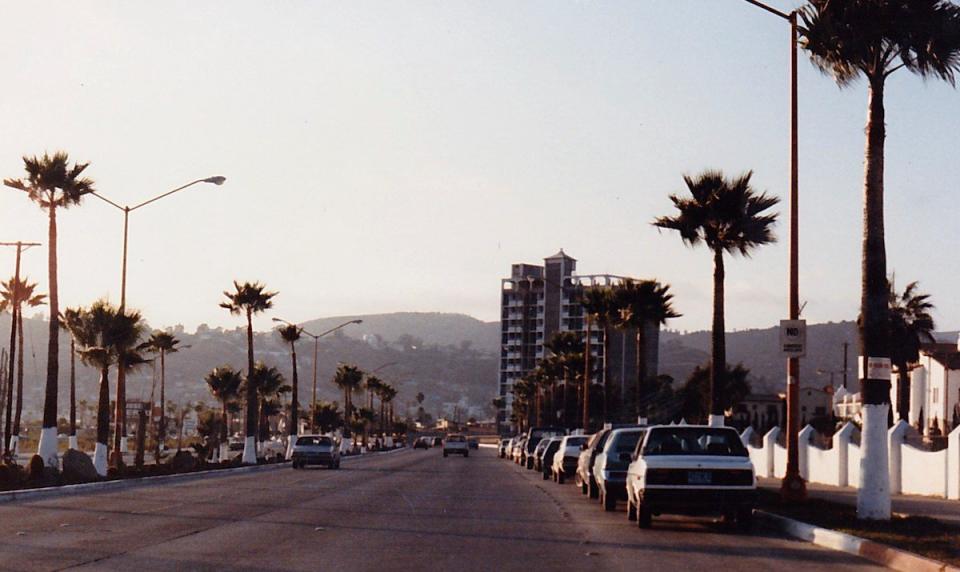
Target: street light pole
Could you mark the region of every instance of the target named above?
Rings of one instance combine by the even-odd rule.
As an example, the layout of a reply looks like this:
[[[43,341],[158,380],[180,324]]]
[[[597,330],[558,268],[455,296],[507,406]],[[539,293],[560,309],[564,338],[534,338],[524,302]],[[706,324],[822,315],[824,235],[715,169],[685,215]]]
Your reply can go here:
[[[755,0],[745,1],[789,22],[791,30],[790,39],[791,62],[790,107],[790,216],[789,243],[789,320],[799,320],[800,314],[798,272],[799,264],[798,248],[799,244],[798,223],[798,54],[798,12],[794,10],[788,14]],[[781,484],[781,495],[784,500],[799,501],[806,498],[806,485],[799,472],[798,442],[799,357],[789,357],[787,365],[787,462],[786,473]]]
[[[128,246],[129,214],[133,211],[197,184],[202,183],[210,183],[219,186],[225,182],[225,176],[213,176],[193,181],[133,206],[122,206],[95,191],[91,194],[124,213],[124,222],[121,275],[120,313],[124,313],[126,300]],[[119,364],[117,379],[117,393],[115,415],[114,456],[118,464],[121,458],[121,443],[126,434],[125,368]],[[165,404],[161,403],[161,410]]]
[[[357,319],[345,322],[320,334],[313,334],[305,329],[301,326],[280,318],[271,318],[275,322],[279,322],[298,327],[301,333],[314,339],[315,344],[313,366],[313,386],[312,391],[311,420],[311,432],[316,433],[317,392],[317,379],[318,345],[319,339],[348,325],[362,323],[363,319]]]

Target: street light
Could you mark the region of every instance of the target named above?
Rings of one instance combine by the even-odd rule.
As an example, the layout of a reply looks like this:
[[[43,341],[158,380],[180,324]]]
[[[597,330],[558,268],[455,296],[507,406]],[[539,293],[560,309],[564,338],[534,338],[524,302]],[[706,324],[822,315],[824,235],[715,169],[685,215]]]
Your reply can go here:
[[[306,330],[301,326],[280,318],[273,317],[271,321],[283,323],[297,327],[301,333],[313,338],[315,342],[315,347],[313,365],[313,385],[311,415],[311,433],[316,431],[317,386],[318,340],[323,337],[348,325],[355,324],[361,324],[364,320],[358,319],[345,322],[337,326],[319,334],[313,334]]]
[[[788,14],[767,5],[757,0],[744,0],[747,2],[789,22],[791,29],[791,99],[790,195],[789,266],[789,320],[798,320],[800,315],[798,277],[798,100],[797,77],[798,13],[795,9]],[[787,462],[786,473],[781,484],[781,495],[785,500],[798,501],[806,499],[806,485],[799,473],[798,440],[799,357],[789,357],[787,367]]]
[[[222,176],[213,176],[196,180],[133,206],[122,206],[96,192],[91,192],[93,195],[124,213],[124,226],[121,283],[121,290],[120,313],[125,311],[127,271],[129,214],[133,211],[197,184],[202,183],[208,183],[220,186],[225,182],[226,178]],[[118,370],[116,410],[116,433],[114,443],[114,454],[119,461],[121,452],[121,442],[126,433],[125,388],[125,369],[121,367]]]

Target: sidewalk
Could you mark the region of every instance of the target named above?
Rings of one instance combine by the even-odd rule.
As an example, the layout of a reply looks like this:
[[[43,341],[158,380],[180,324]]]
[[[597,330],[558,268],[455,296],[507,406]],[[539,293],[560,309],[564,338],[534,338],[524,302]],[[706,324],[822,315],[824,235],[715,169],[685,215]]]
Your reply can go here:
[[[944,522],[960,526],[960,501],[931,497],[912,495],[893,495],[892,500],[892,509],[894,513],[932,518]],[[816,483],[807,483],[808,496],[834,502],[855,506],[857,498],[857,489],[852,487],[838,487]],[[758,478],[758,485],[762,488],[772,490],[779,490],[780,479]]]

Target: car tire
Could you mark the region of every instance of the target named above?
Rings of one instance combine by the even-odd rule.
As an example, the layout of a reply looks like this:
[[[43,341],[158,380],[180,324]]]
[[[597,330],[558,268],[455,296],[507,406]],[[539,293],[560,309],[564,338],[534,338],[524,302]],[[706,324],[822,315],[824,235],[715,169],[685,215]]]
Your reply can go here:
[[[560,472],[556,472],[556,480],[557,484],[561,484],[561,485],[565,483],[565,479],[564,474],[561,470]]]
[[[464,452],[464,457],[467,458],[469,457],[469,452]]]
[[[599,489],[595,482],[591,479],[587,486],[588,486],[588,497],[591,499],[599,499]]]
[[[585,496],[589,494],[588,486],[589,485],[581,480],[580,485],[581,494]]]
[[[753,508],[739,509],[736,514],[736,531],[743,533],[748,533],[752,530],[753,524]]]
[[[616,498],[606,493],[601,493],[601,503],[602,501],[604,511],[611,512],[616,511]]]
[[[633,521],[637,520],[638,516],[637,512],[638,512],[635,506],[630,499],[628,494],[627,505],[627,515],[628,521]]]
[[[637,517],[636,519],[638,528],[644,529],[648,529],[652,527],[652,511],[641,503],[636,508]]]
[[[295,461],[293,461],[291,465],[292,469],[296,470],[300,467],[298,467],[298,463]]]
[[[542,479],[545,480],[549,480],[550,478],[550,474],[546,472],[542,472]]]
[[[443,453],[443,457],[445,458],[448,457],[448,454],[445,450]]]

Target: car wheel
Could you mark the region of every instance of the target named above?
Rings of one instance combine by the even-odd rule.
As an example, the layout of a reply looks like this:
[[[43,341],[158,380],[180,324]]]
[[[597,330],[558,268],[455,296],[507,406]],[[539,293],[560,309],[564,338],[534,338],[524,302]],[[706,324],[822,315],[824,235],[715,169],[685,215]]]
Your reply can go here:
[[[564,474],[561,470],[560,472],[556,472],[556,482],[559,484],[563,484],[565,483],[565,479]]]
[[[608,512],[613,512],[616,508],[616,498],[606,493],[602,493],[602,499],[603,509]]]
[[[464,456],[465,458],[469,457],[469,452],[464,452]]]
[[[588,486],[588,495],[590,499],[595,499],[599,498],[599,489],[595,482],[591,479],[587,486]]]
[[[636,508],[638,528],[644,529],[648,529],[652,527],[652,511],[641,503]]]
[[[628,494],[627,505],[627,517],[629,521],[635,521],[638,517],[636,508],[630,499]]]
[[[291,465],[292,469],[297,470],[298,468],[298,463],[295,461],[293,461]]]
[[[589,485],[581,480],[580,485],[581,494],[584,495],[588,495],[589,493],[588,486]]]
[[[448,457],[448,454],[445,450],[443,453],[443,457],[445,458]]]
[[[750,532],[753,525],[753,508],[739,509],[736,514],[736,527],[739,532],[744,533]]]

